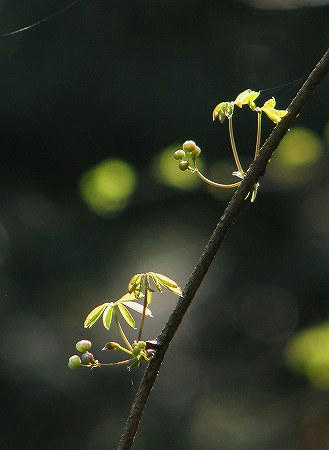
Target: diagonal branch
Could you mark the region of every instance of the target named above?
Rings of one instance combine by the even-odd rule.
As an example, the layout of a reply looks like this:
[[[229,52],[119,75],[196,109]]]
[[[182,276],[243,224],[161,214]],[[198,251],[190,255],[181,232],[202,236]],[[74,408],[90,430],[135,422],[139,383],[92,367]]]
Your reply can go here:
[[[183,298],[178,302],[167,323],[158,338],[159,348],[146,369],[130,410],[117,450],[127,450],[131,449],[147,400],[152,389],[168,347],[212,262],[223,240],[243,206],[247,195],[252,189],[255,183],[264,175],[268,162],[280,141],[294,121],[318,84],[326,74],[329,68],[329,48],[308,77],[289,106],[288,113],[274,129],[262,147],[257,158],[250,166],[244,179],[234,194],[206,245],[198,263],[190,276],[183,293]]]

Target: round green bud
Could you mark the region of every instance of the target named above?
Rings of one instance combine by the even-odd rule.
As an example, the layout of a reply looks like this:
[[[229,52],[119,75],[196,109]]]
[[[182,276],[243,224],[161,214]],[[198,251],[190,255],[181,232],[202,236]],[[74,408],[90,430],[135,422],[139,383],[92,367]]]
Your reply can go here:
[[[138,345],[137,345],[133,347],[132,352],[134,356],[138,356],[140,352],[140,347],[139,349]]]
[[[179,169],[183,171],[187,170],[189,166],[189,162],[185,160],[186,161],[181,161],[178,165]]]
[[[91,364],[94,362],[94,358],[93,354],[87,351],[88,352],[84,352],[81,356],[81,360],[82,364],[86,365]]]
[[[186,154],[184,150],[180,149],[178,150],[174,153],[174,159],[179,160],[183,160],[181,159],[185,158]]]
[[[137,345],[140,350],[145,349],[146,345],[147,344],[143,341],[138,341]]]
[[[187,152],[192,152],[194,151],[196,147],[196,143],[192,140],[188,140],[184,142],[182,148]]]
[[[192,154],[194,157],[198,157],[200,155],[201,151],[201,150],[199,146],[196,146],[192,153]]]
[[[77,351],[81,352],[82,353],[87,351],[91,348],[92,344],[89,340],[82,340],[76,343],[76,347]]]
[[[70,357],[68,363],[68,367],[73,370],[79,368],[81,365],[81,360],[79,356],[78,355],[74,355]]]

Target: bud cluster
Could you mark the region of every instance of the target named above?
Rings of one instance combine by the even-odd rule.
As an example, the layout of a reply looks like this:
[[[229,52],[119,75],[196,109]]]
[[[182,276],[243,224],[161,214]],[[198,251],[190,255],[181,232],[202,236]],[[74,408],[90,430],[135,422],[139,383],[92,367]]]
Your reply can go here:
[[[188,159],[187,159],[189,155],[191,157],[193,161],[200,155],[201,151],[200,146],[199,148],[193,140],[188,140],[183,143],[182,148],[182,149],[177,150],[174,154],[174,158],[178,161],[180,161],[178,165],[179,169],[183,171],[188,170],[193,170],[189,163]]]
[[[77,355],[72,355],[69,359],[68,363],[68,367],[71,369],[76,369],[82,366],[93,367],[97,366],[98,361],[94,358],[93,354],[89,352],[90,348],[91,348],[92,344],[89,340],[81,340],[76,343],[76,348],[78,352],[82,353],[81,357]]]

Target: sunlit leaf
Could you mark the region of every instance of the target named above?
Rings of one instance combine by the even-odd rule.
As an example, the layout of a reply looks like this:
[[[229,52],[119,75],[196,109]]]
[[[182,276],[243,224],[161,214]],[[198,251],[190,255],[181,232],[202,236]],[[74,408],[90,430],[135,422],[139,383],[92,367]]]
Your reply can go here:
[[[141,314],[143,313],[143,305],[136,302],[129,301],[125,301],[124,304],[124,305]],[[146,308],[145,315],[149,317],[153,317],[153,315],[150,309],[148,308]]]
[[[257,92],[250,89],[246,89],[246,90],[239,94],[236,98],[234,102],[238,107],[242,108],[243,105],[249,105],[249,107],[253,110],[254,110],[256,106],[254,102],[254,101],[260,94],[260,92]]]
[[[96,307],[88,314],[84,322],[84,327],[86,328],[90,328],[98,319],[102,314],[105,309],[109,304],[108,301],[107,303],[103,303],[103,304]]]
[[[149,289],[148,290],[147,301],[147,305],[149,305],[152,301],[153,291]]]
[[[162,292],[161,284],[159,282],[156,276],[153,272],[150,272],[150,274],[154,283],[156,287],[159,291],[160,292]]]
[[[137,278],[141,276],[141,274],[135,274],[131,279],[128,285],[128,292],[131,293],[134,289],[136,282]]]
[[[261,109],[269,118],[271,120],[275,123],[278,124],[281,120],[281,118],[288,114],[288,110],[279,110],[275,109],[276,103],[276,102],[273,96],[272,98],[266,101]]]
[[[133,328],[135,328],[135,321],[134,319],[125,306],[121,303],[120,303],[117,305],[123,317],[129,325]]]
[[[182,291],[180,287],[178,286],[176,282],[165,276],[161,274],[156,273],[155,275],[160,283],[169,290],[177,295],[182,296]]]
[[[112,318],[113,313],[114,305],[113,303],[110,303],[105,310],[103,316],[103,323],[105,328],[108,329],[109,329],[111,324]]]
[[[136,300],[136,297],[134,293],[128,293],[124,295],[114,303],[116,304],[128,301],[132,301]],[[144,294],[140,292],[138,298],[140,298],[144,297]]]
[[[135,298],[140,298],[141,294],[142,285],[144,278],[144,274],[136,274],[131,280],[128,286],[128,292],[131,293],[133,292],[135,294]]]

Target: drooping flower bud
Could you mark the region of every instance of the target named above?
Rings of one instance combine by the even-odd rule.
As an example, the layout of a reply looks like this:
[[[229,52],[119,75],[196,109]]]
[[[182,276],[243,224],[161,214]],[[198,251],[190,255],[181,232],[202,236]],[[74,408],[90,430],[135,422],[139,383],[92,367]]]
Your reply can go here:
[[[181,161],[178,166],[180,170],[184,171],[187,170],[189,166],[189,162],[185,160],[183,161]]]
[[[184,150],[180,149],[178,150],[174,153],[174,159],[179,160],[183,160],[181,159],[185,158],[186,154]]]

